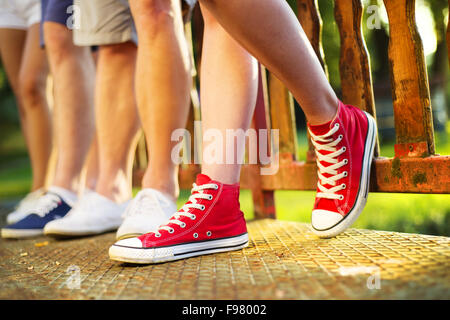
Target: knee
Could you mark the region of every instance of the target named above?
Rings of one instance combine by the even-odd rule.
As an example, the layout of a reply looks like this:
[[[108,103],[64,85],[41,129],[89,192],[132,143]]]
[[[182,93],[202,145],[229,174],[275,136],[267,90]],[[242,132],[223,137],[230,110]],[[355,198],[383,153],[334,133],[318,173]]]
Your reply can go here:
[[[136,26],[138,30],[138,34],[142,34],[146,38],[156,35],[160,31],[167,27],[169,25],[173,25],[176,13],[174,9],[175,0],[136,0],[131,2],[131,8]]]
[[[43,75],[30,72],[22,72],[19,76],[19,95],[22,102],[21,104],[22,112],[25,112],[29,109],[38,106],[42,105],[42,100],[45,99],[46,83],[46,76],[42,74]]]
[[[49,22],[45,22],[43,27],[44,29],[44,39],[48,54],[50,59],[56,63],[61,62],[63,58],[71,53],[74,46],[72,36],[72,32],[64,26],[57,23]]]
[[[216,19],[204,5],[202,3],[201,8],[202,14],[204,22],[205,29],[208,29],[213,30],[219,27],[220,25]]]
[[[103,60],[104,59],[108,59],[106,60],[121,58],[121,57],[126,58],[127,58],[136,54],[137,48],[135,44],[131,42],[124,42],[126,43],[122,43],[107,45],[102,45],[100,48],[99,53]]]

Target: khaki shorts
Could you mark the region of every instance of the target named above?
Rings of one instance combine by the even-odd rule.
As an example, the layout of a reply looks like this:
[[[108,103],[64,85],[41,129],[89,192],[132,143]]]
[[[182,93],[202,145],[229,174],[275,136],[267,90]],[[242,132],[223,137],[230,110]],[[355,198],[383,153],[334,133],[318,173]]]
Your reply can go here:
[[[79,12],[73,16],[75,21],[73,30],[74,44],[82,46],[89,46],[115,44],[130,41],[137,43],[137,36],[136,31],[127,0],[74,0],[74,4]]]
[[[78,14],[74,14],[75,20],[75,26],[73,30],[74,38],[74,44],[82,46],[92,46],[114,44],[131,41],[137,44],[137,35],[136,30],[129,6],[128,0],[74,0],[74,5],[78,7]],[[183,13],[185,21],[189,19],[193,8],[197,0],[183,0]]]

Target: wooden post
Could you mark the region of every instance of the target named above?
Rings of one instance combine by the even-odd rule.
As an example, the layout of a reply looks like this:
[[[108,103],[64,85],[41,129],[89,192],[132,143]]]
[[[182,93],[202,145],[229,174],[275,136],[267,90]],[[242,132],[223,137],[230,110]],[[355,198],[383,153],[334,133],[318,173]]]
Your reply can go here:
[[[318,7],[317,0],[298,0],[298,18],[320,62],[326,74],[328,75],[327,69],[325,61],[321,38],[322,34],[322,22],[319,11]]]
[[[291,162],[297,160],[297,140],[293,98],[291,94],[281,81],[274,75],[263,71],[263,81],[267,78],[268,101],[271,129],[279,129],[279,148],[280,162]],[[266,78],[265,74],[269,74]]]
[[[141,186],[142,178],[144,174],[147,167],[148,161],[148,157],[145,137],[142,130],[141,131],[140,136],[137,144],[135,154],[133,168],[133,173],[132,182],[133,186],[139,187]]]
[[[321,38],[322,32],[322,22],[318,6],[317,0],[298,0],[298,4],[297,15],[300,22],[304,31],[308,38],[321,64],[328,79],[328,74],[327,67],[325,61]],[[307,132],[308,144],[308,149],[306,158],[307,162],[312,163],[316,161],[316,157],[314,147],[310,139],[309,132]]]
[[[275,156],[278,156],[280,163],[293,163],[296,159],[297,141],[293,99],[290,93],[280,80],[276,78],[273,74],[267,72],[265,68],[261,66],[260,71],[260,80],[258,96],[258,102],[255,109],[255,115],[253,119],[253,124],[255,129],[275,129],[279,130],[279,147]],[[250,188],[252,191],[255,218],[276,218],[275,207],[274,190],[264,190],[262,182],[263,178],[260,171],[261,165],[250,165],[247,171],[249,175],[246,179],[250,184]],[[259,140],[258,142],[258,152],[259,150]]]
[[[201,114],[200,107],[199,92],[197,88],[197,81],[198,75],[196,67],[200,63],[196,63],[194,55],[193,45],[193,41],[192,26],[190,21],[185,24],[185,32],[186,38],[190,52],[192,63],[192,69],[191,73],[192,77],[192,85],[190,95],[191,97],[190,102],[190,107],[187,125],[187,130],[189,131],[191,138],[190,145],[191,149],[189,150],[191,162],[188,166],[187,172],[191,172],[192,176],[192,182],[194,182],[196,173],[200,172],[200,168],[198,164],[195,164],[195,159],[200,159],[200,154],[195,154],[195,150],[194,146],[196,145],[200,146],[202,141],[201,132],[196,132],[195,121],[201,121]],[[196,151],[200,151],[201,149]]]
[[[448,51],[449,69],[450,67],[450,0],[448,0],[448,11],[449,9],[448,21],[446,37],[447,47]]]
[[[389,19],[390,30],[389,53],[390,70],[394,111],[395,125],[397,143],[395,147],[395,157],[424,157],[435,153],[432,113],[427,73],[422,43],[415,21],[415,0],[384,0]]]
[[[364,39],[362,31],[362,18],[363,6],[361,0],[335,0],[335,19],[339,28],[341,49],[340,47],[340,73],[343,101],[344,103],[354,105],[370,113],[376,120],[376,115],[369,56]],[[375,156],[379,156],[379,147],[377,142],[375,152]]]
[[[261,166],[259,154],[260,146],[260,137],[257,133],[258,141],[257,149],[258,153],[258,164],[254,165],[250,165],[250,179],[248,179],[252,193],[254,209],[254,219],[269,218],[276,219],[274,192],[273,190],[263,190],[262,185],[262,179],[260,170]],[[260,129],[269,129],[270,127],[269,118],[270,120],[269,111],[268,98],[264,91],[265,86],[262,77],[265,76],[260,67],[258,93],[252,124],[253,128],[258,131]],[[268,140],[265,142],[267,146],[267,150],[270,150],[270,137],[268,134]]]

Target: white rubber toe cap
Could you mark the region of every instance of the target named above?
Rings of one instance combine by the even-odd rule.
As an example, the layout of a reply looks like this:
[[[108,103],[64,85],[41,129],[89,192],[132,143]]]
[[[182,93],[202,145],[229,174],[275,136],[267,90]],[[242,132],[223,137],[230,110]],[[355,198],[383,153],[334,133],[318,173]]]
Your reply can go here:
[[[341,215],[335,212],[324,210],[313,210],[312,215],[312,225],[315,230],[321,231],[326,230],[334,226],[341,221],[344,217]]]
[[[64,223],[63,219],[56,219],[58,220],[54,220],[47,223],[44,228],[44,234],[51,233],[57,231],[64,230],[65,232],[67,228],[68,229],[66,224]]]
[[[24,212],[19,211],[16,211],[9,213],[7,217],[7,224],[13,224],[21,220],[27,216],[28,214]]]
[[[134,248],[143,248],[141,240],[135,237],[133,238],[129,238],[121,240],[120,240],[114,244],[114,246],[118,246]]]

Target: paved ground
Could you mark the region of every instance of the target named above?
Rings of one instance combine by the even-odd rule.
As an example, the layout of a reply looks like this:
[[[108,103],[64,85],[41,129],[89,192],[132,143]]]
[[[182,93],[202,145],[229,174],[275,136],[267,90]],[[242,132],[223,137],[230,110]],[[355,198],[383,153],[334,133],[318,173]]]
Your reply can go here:
[[[322,240],[315,237],[306,224],[269,220],[249,222],[250,246],[244,250],[192,258],[175,262],[143,266],[118,263],[108,260],[107,249],[114,240],[114,233],[87,238],[58,241],[43,237],[25,241],[0,240],[0,299],[380,299],[450,299],[450,238],[353,229],[334,239]]]

